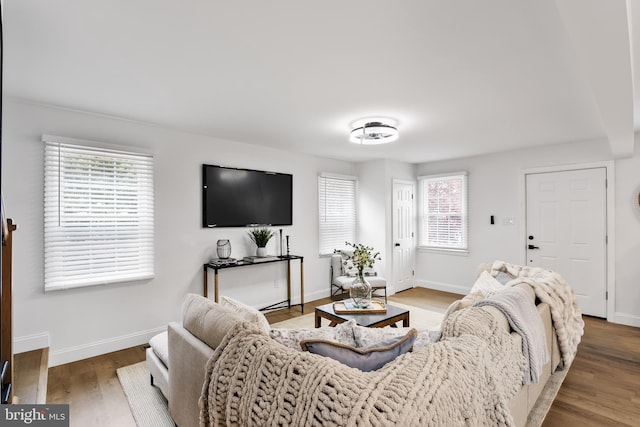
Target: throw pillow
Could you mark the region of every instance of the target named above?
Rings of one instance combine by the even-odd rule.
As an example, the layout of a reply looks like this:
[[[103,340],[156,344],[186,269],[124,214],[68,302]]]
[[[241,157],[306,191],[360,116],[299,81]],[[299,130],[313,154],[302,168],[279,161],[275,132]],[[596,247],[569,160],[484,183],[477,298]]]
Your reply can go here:
[[[377,274],[374,268],[372,267],[367,266],[363,268],[363,272],[365,276],[376,276]]]
[[[214,350],[222,341],[227,332],[235,326],[237,322],[245,321],[242,316],[228,307],[224,307],[203,296],[194,294],[187,294],[184,300],[182,309],[183,313],[182,319],[183,327]]]
[[[263,313],[256,309],[243,303],[226,296],[221,296],[220,305],[226,307],[239,314],[243,319],[256,325],[267,334],[271,329],[269,323]]]
[[[415,341],[417,333],[416,329],[411,329],[406,335],[382,342],[373,347],[359,348],[324,340],[306,340],[301,342],[302,349],[311,353],[331,358],[353,368],[361,369],[361,371],[368,372],[379,369],[399,356],[411,350]]]
[[[343,270],[345,275],[347,276],[354,277],[357,275],[358,271],[357,267],[354,265],[353,261],[349,259],[350,260],[345,260],[343,263]]]
[[[487,271],[483,271],[478,278],[471,289],[470,294],[477,293],[475,292],[482,294],[484,298],[486,298],[504,289],[504,285],[490,275]]]
[[[271,338],[289,348],[301,351],[300,342],[304,340],[318,339],[319,340],[328,340],[351,346],[355,346],[356,344],[353,333],[353,329],[356,325],[356,321],[353,319],[333,327],[309,328],[294,329],[274,328],[269,331]]]
[[[353,329],[356,347],[363,348],[375,346],[377,343],[404,336],[410,328],[372,328],[356,325]],[[414,351],[424,348],[433,343],[438,342],[441,336],[441,331],[436,329],[431,330],[425,330],[417,331],[417,335],[413,347]]]
[[[343,267],[344,275],[351,277],[357,276],[358,268],[354,264],[351,259],[343,261]],[[366,276],[376,276],[375,268],[369,266],[363,267],[363,274]]]

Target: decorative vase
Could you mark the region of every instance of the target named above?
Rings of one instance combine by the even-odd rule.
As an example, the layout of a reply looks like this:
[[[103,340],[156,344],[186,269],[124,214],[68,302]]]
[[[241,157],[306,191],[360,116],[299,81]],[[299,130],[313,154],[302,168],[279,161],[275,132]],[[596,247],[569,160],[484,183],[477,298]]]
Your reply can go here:
[[[227,239],[221,239],[217,241],[217,255],[219,259],[227,259],[230,257],[231,253],[231,248],[230,241]]]
[[[258,247],[257,250],[256,255],[259,257],[266,257],[267,255],[267,251],[266,247]]]
[[[368,282],[364,277],[362,268],[358,268],[358,273],[355,278],[349,290],[349,293],[355,308],[367,308],[371,301],[372,288]]]

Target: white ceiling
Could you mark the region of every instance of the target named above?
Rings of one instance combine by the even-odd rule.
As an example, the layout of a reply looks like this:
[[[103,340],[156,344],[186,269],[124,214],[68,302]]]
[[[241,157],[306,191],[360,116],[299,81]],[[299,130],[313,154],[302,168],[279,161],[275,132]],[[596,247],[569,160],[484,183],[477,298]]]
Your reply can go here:
[[[4,88],[6,96],[140,121],[205,135],[353,161],[384,158],[417,163],[535,146],[608,137],[615,158],[632,155],[634,133],[640,126],[640,95],[632,90],[640,81],[632,72],[632,63],[640,70],[639,56],[630,46],[640,46],[640,0],[584,0],[458,0],[454,1],[376,0],[274,1],[170,0],[4,0]],[[366,116],[390,116],[399,122],[400,140],[385,146],[358,146],[347,142],[351,123]]]

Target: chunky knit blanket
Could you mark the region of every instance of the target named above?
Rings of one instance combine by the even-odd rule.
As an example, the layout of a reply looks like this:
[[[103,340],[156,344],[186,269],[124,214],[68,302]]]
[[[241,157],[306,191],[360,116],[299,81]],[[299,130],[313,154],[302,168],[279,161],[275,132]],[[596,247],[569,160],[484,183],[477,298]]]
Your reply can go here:
[[[542,320],[529,293],[520,287],[508,287],[503,290],[492,295],[476,303],[475,306],[491,306],[503,313],[512,329],[522,337],[522,351],[525,358],[528,362],[529,368],[523,379],[523,384],[537,383],[542,372],[544,366],[550,359],[544,327]]]
[[[287,348],[271,339],[249,323],[240,322],[230,330],[207,364],[205,381],[200,401],[200,421],[203,426],[231,425],[252,426],[285,425],[308,426],[405,426],[512,425],[513,421],[507,406],[509,400],[520,388],[526,364],[518,345],[487,310],[473,307],[452,314],[443,326],[442,341],[401,356],[378,371],[363,372],[328,358]]]
[[[516,265],[496,260],[491,266],[491,275],[495,277],[501,272],[507,273],[515,279],[508,282],[508,287],[522,283],[526,283],[533,287],[536,296],[539,300],[549,305],[561,355],[561,365],[565,367],[569,366],[576,354],[578,345],[584,332],[584,321],[573,290],[565,280],[556,272],[539,268]]]

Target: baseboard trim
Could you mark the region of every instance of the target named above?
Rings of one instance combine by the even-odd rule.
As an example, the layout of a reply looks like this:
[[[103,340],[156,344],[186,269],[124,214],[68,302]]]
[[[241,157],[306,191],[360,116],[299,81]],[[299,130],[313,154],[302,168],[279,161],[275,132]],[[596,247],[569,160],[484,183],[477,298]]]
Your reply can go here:
[[[460,295],[466,295],[470,292],[470,288],[466,288],[461,286],[438,282],[423,280],[416,280],[416,286],[431,289],[448,292]]]
[[[148,342],[151,337],[166,330],[166,326],[165,326],[137,332],[108,339],[96,341],[86,344],[78,346],[65,348],[50,352],[49,361],[49,367],[56,366],[100,355],[144,344]]]
[[[619,312],[615,312],[613,316],[607,319],[610,322],[620,324],[637,327],[640,327],[640,316],[624,313]]]
[[[314,301],[320,299],[325,298],[330,296],[330,292],[328,288],[324,290],[320,290],[308,293],[305,293],[305,301],[307,302]]]
[[[20,337],[13,338],[13,353],[17,354],[26,352],[50,347],[50,338],[49,333],[45,332],[43,333],[33,334]]]

